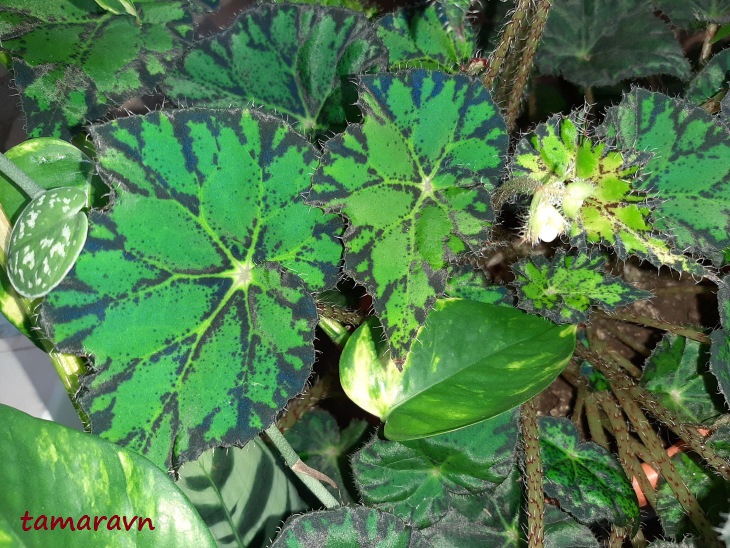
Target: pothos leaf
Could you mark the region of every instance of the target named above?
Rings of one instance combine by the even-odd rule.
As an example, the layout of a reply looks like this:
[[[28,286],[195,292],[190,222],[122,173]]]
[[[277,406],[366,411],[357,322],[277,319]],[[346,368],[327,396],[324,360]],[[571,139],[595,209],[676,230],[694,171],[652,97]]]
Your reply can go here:
[[[718,409],[713,399],[716,388],[712,377],[707,371],[707,347],[695,341],[667,333],[648,359],[643,370],[642,385],[656,395],[662,405],[676,414],[682,421],[695,424],[707,422],[722,414],[722,409]]]
[[[512,410],[472,426],[449,433],[414,441],[400,442],[381,440],[376,437],[354,456],[352,463],[356,481],[365,503],[395,514],[420,529],[431,526],[440,520],[454,503],[453,498],[479,494],[502,482],[512,470],[515,458],[514,452],[519,435],[519,412]]]
[[[726,49],[713,56],[707,64],[692,80],[689,84],[686,93],[686,98],[693,103],[699,105],[713,97],[724,89],[727,90],[730,79],[730,49]]]
[[[448,10],[441,2],[428,5],[406,8],[385,16],[378,21],[378,34],[389,51],[389,66],[394,69],[413,68],[435,69],[450,72],[458,72],[460,64],[469,59],[474,51],[475,38],[471,27],[464,18],[450,18],[449,14],[459,8]]]
[[[419,532],[394,515],[372,508],[353,506],[324,511],[311,512],[288,519],[279,535],[270,548],[304,548],[324,546],[338,547],[353,546],[386,546],[394,548],[425,548],[429,546]]]
[[[0,39],[3,45],[14,57],[15,82],[20,91],[31,137],[44,136],[67,137],[77,132],[86,121],[98,119],[112,108],[133,97],[152,90],[161,79],[165,71],[182,52],[183,46],[191,36],[192,20],[185,1],[136,0],[138,17],[118,16],[101,9],[94,0],[3,0],[3,9],[0,13]]]
[[[721,252],[730,245],[730,186],[726,183],[730,175],[730,130],[702,109],[681,100],[671,98],[663,94],[637,88],[625,96],[621,103],[607,112],[605,124],[609,135],[615,135],[620,146],[648,152],[651,156],[637,185],[637,189],[654,192],[661,201],[656,207],[655,228],[673,235],[679,248],[701,252],[717,263],[721,261]]]
[[[260,539],[272,539],[283,519],[294,512],[305,511],[308,507],[298,494],[296,486],[281,457],[276,455],[257,437],[242,448],[214,448],[205,452],[195,461],[186,463],[180,468],[178,486],[193,504],[215,538],[219,547],[250,546]]]
[[[545,479],[544,488],[546,495],[558,499],[561,508],[569,512],[581,523],[588,524],[603,520],[607,520],[620,526],[626,526],[638,520],[639,510],[637,499],[631,484],[613,455],[593,442],[581,442],[576,428],[567,418],[541,417],[539,421],[540,431],[540,443]]]
[[[516,276],[513,284],[517,287],[518,306],[527,311],[539,314],[557,323],[578,323],[586,320],[592,305],[607,311],[630,304],[638,300],[651,297],[652,293],[637,288],[620,279],[605,273],[605,261],[602,257],[583,254],[577,256],[567,255],[560,250],[551,260],[541,256],[524,259],[512,265],[512,269]]]
[[[362,77],[359,82],[360,105],[364,115],[363,126],[350,126],[345,133],[327,142],[320,166],[315,173],[309,200],[330,210],[342,212],[351,222],[345,236],[347,274],[365,286],[375,301],[374,306],[386,330],[393,356],[397,363],[402,363],[418,329],[446,285],[446,268],[449,258],[462,251],[477,249],[486,238],[493,217],[487,191],[499,176],[507,143],[504,123],[482,82],[464,76],[417,70],[407,72]]]
[[[86,190],[74,187],[61,187],[46,191],[35,198],[26,206],[18,217],[9,241],[7,269],[9,279],[16,290],[26,298],[34,299],[44,296],[60,283],[72,267],[80,253],[86,240],[88,224],[87,214],[84,210],[88,205]]]
[[[97,374],[85,379],[81,405],[88,411],[94,432],[144,454],[160,466],[169,467],[197,457],[208,447],[245,443],[273,421],[276,414],[304,385],[314,358],[312,343],[317,308],[307,289],[322,289],[335,282],[341,247],[334,237],[340,222],[302,203],[317,156],[306,141],[272,117],[249,111],[191,110],[127,118],[91,128],[105,180],[122,190],[109,214],[93,214],[89,240],[73,271],[45,301],[42,313],[50,338],[64,351],[93,355]]]
[[[570,81],[585,87],[614,85],[625,79],[661,74],[667,74],[686,80],[691,76],[691,67],[672,31],[654,14],[651,5],[644,0],[555,0],[552,5],[540,45],[536,62],[539,69],[543,74],[561,75]]]
[[[168,76],[165,83],[169,94],[174,98],[193,105],[216,108],[256,104],[286,116],[296,129],[310,134],[344,127],[348,109],[354,100],[354,91],[347,92],[347,76],[386,68],[387,53],[369,22],[364,16],[345,9],[305,5],[284,5],[268,4],[243,12],[230,28],[200,44],[186,56],[179,71]]]

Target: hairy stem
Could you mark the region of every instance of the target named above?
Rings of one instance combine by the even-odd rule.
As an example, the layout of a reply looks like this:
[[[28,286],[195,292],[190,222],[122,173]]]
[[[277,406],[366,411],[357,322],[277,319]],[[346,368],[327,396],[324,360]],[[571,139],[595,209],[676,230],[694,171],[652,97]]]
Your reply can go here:
[[[33,199],[46,191],[34,181],[3,154],[0,152],[0,172],[2,172],[18,186],[22,189],[24,193]]]
[[[542,548],[544,544],[544,509],[543,472],[539,441],[539,429],[537,421],[537,412],[533,398],[522,405],[522,432],[524,444],[524,457],[525,471],[527,478],[527,496],[528,548]]]
[[[621,548],[626,537],[628,532],[625,528],[616,526],[615,524],[612,524],[611,529],[608,547],[611,548]]]
[[[609,448],[608,440],[605,434],[601,420],[600,411],[597,404],[596,393],[589,393],[586,397],[585,403],[587,420],[592,441],[593,441],[605,449]]]
[[[297,454],[276,426],[276,424],[273,424],[264,431],[268,437],[282,455],[286,463],[294,472],[300,480],[304,483],[326,508],[330,509],[339,507],[340,503],[329,493],[322,483],[310,475],[297,470],[298,464],[301,460]]]
[[[482,77],[482,81],[486,88],[493,91],[496,79],[499,73],[503,71],[503,66],[508,54],[513,47],[520,28],[528,13],[530,6],[530,0],[519,0],[516,7],[512,13],[509,21],[505,26],[500,37],[500,40],[497,46],[490,56],[486,71]]]
[[[666,331],[697,341],[704,344],[710,344],[711,340],[709,336],[696,328],[681,326],[646,316],[633,314],[629,312],[613,313],[607,313],[600,311],[596,311],[594,316],[616,320],[620,320]]]

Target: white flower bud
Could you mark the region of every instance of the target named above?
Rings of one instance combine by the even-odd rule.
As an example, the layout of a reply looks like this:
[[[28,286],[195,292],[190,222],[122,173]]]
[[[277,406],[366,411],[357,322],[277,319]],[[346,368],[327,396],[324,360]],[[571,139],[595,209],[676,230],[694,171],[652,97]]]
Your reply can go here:
[[[559,235],[566,231],[569,225],[559,211],[552,205],[548,201],[540,200],[540,196],[536,195],[531,205],[529,218],[527,223],[526,232],[526,236],[529,242],[534,244],[540,241],[551,242],[556,239]]]

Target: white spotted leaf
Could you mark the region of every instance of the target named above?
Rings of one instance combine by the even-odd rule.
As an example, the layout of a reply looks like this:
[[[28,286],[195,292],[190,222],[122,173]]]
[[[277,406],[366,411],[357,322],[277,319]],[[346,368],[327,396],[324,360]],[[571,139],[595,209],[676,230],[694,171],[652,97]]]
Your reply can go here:
[[[87,194],[83,189],[72,187],[60,187],[46,192],[35,198],[20,214],[15,224],[10,238],[8,256],[8,276],[16,291],[27,298],[38,298],[47,294],[61,282],[74,264],[82,249],[86,240],[88,224],[87,216],[84,210],[87,206]]]

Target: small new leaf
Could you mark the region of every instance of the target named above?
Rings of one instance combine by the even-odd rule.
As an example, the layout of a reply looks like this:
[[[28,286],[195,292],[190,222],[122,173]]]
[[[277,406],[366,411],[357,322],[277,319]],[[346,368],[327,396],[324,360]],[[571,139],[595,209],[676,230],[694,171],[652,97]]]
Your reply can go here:
[[[561,250],[550,260],[542,256],[523,259],[511,266],[516,277],[513,283],[517,289],[518,306],[526,311],[539,314],[557,323],[577,323],[586,321],[592,306],[608,311],[651,297],[652,293],[637,288],[618,278],[605,273],[605,260],[599,256],[593,257],[589,254],[567,255]]]

